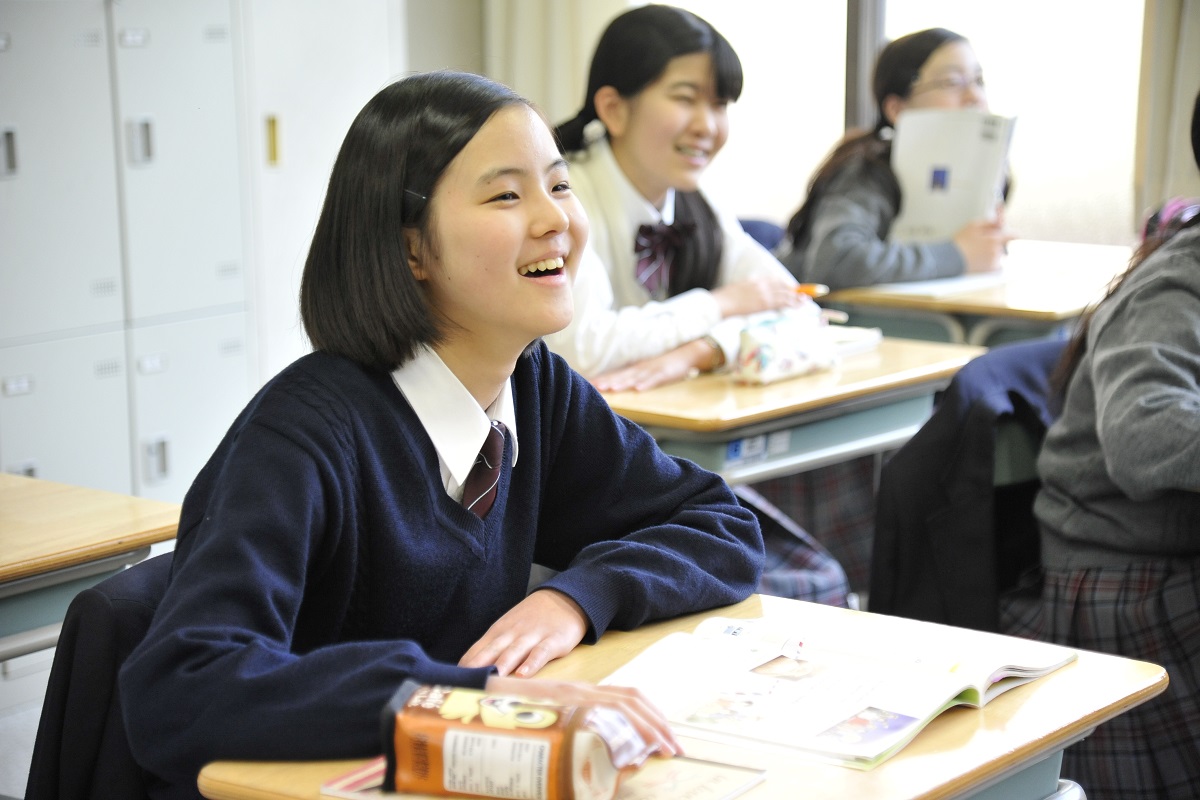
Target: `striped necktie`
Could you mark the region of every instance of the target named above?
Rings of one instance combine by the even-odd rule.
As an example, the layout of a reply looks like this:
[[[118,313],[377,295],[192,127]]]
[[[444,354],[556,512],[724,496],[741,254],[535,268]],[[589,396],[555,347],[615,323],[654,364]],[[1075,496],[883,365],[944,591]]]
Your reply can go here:
[[[653,299],[662,300],[666,298],[669,286],[670,270],[676,251],[682,242],[680,232],[675,226],[662,223],[640,225],[635,238],[634,249],[636,257],[635,277],[638,283],[643,286]]]
[[[492,421],[492,425],[478,456],[465,481],[462,504],[482,519],[484,518],[492,506],[496,495],[500,472],[506,432],[505,426],[500,421]]]

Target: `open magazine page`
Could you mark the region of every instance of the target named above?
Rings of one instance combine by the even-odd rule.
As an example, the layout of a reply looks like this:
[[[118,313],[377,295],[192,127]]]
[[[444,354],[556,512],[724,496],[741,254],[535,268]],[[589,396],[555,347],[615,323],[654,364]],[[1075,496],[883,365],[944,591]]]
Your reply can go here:
[[[975,109],[911,109],[899,114],[893,141],[891,164],[901,189],[901,208],[889,232],[889,239],[907,242],[938,241],[949,239],[969,221],[994,219],[1007,173],[1007,156],[1015,119]]]
[[[747,741],[801,750],[818,757],[861,768],[872,766],[898,750],[932,719],[952,705],[963,703],[978,705],[999,692],[1074,659],[1073,651],[1017,640],[969,631],[890,618],[876,628],[867,614],[849,637],[845,629],[823,628],[818,619],[803,632],[803,640],[756,621],[709,618],[693,634],[679,633],[662,639],[605,680],[607,684],[636,686],[661,708],[680,734],[741,744]],[[1018,678],[997,682],[1012,663],[1028,667]],[[949,631],[944,642],[937,635]]]

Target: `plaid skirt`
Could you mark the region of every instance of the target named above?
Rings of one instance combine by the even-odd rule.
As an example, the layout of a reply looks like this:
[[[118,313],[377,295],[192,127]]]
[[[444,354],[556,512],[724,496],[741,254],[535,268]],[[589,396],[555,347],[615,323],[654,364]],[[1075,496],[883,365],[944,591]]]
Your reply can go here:
[[[878,457],[868,455],[801,473],[756,483],[753,488],[812,535],[840,564],[845,571],[851,591],[861,593],[867,592],[874,532],[875,495],[878,481]]]
[[[757,592],[847,608],[850,589],[845,572],[836,559],[806,531],[752,487],[742,485],[733,488],[742,505],[752,510],[760,524],[765,548],[765,564]]]
[[[1200,561],[1193,559],[1153,560],[1118,568],[1095,568],[1064,571],[1044,570],[1039,588],[1035,579],[1001,599],[1001,632],[1077,648],[1114,654],[1162,665],[1170,676],[1166,692],[1097,727],[1089,737],[1065,750],[1061,775],[1081,785],[1089,800],[1151,800],[1200,798]]]

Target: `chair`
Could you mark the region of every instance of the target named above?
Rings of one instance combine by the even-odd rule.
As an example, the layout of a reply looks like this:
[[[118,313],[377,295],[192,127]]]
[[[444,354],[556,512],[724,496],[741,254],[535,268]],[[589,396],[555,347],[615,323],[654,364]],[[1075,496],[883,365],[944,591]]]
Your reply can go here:
[[[164,553],[139,563],[77,594],[67,609],[54,659],[35,741],[25,800],[78,800],[108,798],[147,798],[147,774],[136,764],[131,753],[121,713],[117,679],[119,667],[144,636],[167,585],[173,553]]]
[[[782,241],[786,233],[785,229],[777,224],[768,220],[752,219],[739,219],[743,230],[768,250],[774,250]]]
[[[871,611],[990,631],[999,630],[999,594],[1015,585],[1022,572],[1040,562],[1040,544],[1032,506],[1039,484],[1033,462],[1042,439],[1055,414],[1050,405],[1049,378],[1066,345],[1065,339],[1025,341],[998,346],[963,367],[943,394],[931,418],[883,467],[879,483],[868,602]]]

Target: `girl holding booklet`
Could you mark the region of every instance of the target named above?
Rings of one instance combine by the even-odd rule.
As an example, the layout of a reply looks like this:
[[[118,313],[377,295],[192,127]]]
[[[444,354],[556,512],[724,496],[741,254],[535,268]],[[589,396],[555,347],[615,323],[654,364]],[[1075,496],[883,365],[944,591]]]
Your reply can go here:
[[[835,289],[894,282],[940,278],[997,270],[1007,242],[1013,238],[1004,228],[1002,214],[994,222],[981,220],[967,224],[951,240],[923,243],[897,243],[888,240],[888,232],[902,205],[899,185],[890,164],[892,135],[898,115],[907,108],[988,108],[981,68],[969,43],[963,36],[938,27],[909,34],[891,42],[882,50],[875,65],[873,85],[878,114],[876,124],[870,131],[853,133],[839,143],[811,179],[806,199],[789,223],[782,260],[799,280],[820,282]]]
[[[592,58],[584,103],[576,115],[555,130],[571,166],[572,186],[590,218],[591,235],[574,284],[575,316],[566,328],[545,338],[550,347],[603,391],[643,390],[732,364],[737,357],[745,315],[799,306],[817,311],[777,259],[741,229],[736,217],[699,188],[702,175],[728,139],[728,105],[739,98],[744,83],[741,62],[727,39],[705,20],[681,8],[653,4],[630,9],[614,18],[600,37]],[[831,521],[822,533],[838,540],[837,528],[846,527],[869,537],[873,496],[873,464],[869,458],[825,468],[814,474],[757,487],[780,504],[823,503],[819,512]],[[763,525],[770,569],[760,591],[843,605],[848,590],[845,573],[829,552],[793,523],[789,532],[772,523]]]
[[[1171,682],[1164,693],[1098,727],[1094,733],[1065,751],[1062,773],[1081,784],[1089,799],[1166,800],[1200,797],[1200,216],[1194,203],[1174,206],[1176,218],[1158,219],[1121,279],[1082,321],[1064,354],[1058,377],[1065,388],[1061,416],[1048,430],[1036,465],[1043,484],[1033,506],[1041,531],[1041,572],[1001,602],[1003,632],[1153,662],[1166,668]],[[1192,116],[1190,145],[1200,168],[1200,98],[1197,94]]]
[[[587,223],[548,125],[526,100],[485,78],[452,72],[408,77],[381,90],[354,119],[337,158],[303,274],[300,315],[315,349],[269,381],[240,415],[184,499],[171,581],[146,637],[126,662],[119,683],[135,758],[164,784],[160,796],[195,797],[197,770],[213,759],[285,760],[360,757],[380,753],[379,713],[405,679],[576,702],[605,703],[623,710],[651,747],[673,754],[678,748],[662,716],[635,691],[529,678],[543,665],[607,631],[740,601],[754,590],[764,561],[759,527],[718,476],[664,454],[643,430],[615,415],[598,392],[539,341],[572,317],[571,283],[587,237]],[[558,572],[527,596],[527,581],[534,562]],[[497,470],[478,490],[473,479],[484,467]],[[488,440],[500,443],[498,455],[477,455]]]

